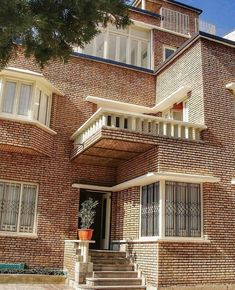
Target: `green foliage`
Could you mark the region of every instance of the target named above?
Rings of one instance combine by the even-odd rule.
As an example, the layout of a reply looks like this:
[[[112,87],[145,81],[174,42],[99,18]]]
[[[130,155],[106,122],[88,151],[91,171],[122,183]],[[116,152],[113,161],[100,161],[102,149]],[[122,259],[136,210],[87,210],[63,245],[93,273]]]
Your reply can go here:
[[[98,201],[95,201],[91,198],[90,198],[86,200],[81,204],[81,210],[80,208],[79,216],[81,220],[81,229],[89,229],[94,222],[95,215],[96,213],[95,209],[98,204]]]
[[[62,270],[58,270],[42,268],[36,268],[34,269],[0,269],[0,274],[28,274],[45,275],[59,275],[57,276],[63,275],[63,276],[67,274]]]
[[[130,22],[128,15],[128,7],[125,0],[9,0],[1,0],[0,19],[0,68],[6,66],[10,58],[15,54],[17,47],[17,43],[21,43],[25,51],[26,57],[33,56],[42,68],[48,61],[59,58],[63,62],[67,61],[72,51],[72,45],[83,47],[86,44],[100,32],[99,25],[106,26],[109,21],[118,28],[125,28]]]

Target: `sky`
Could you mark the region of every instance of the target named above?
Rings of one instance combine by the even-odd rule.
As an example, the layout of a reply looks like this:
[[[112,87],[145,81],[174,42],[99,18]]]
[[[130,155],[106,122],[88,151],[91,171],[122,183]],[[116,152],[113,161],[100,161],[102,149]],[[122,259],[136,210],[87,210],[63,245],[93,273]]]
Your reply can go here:
[[[217,28],[216,34],[219,36],[223,36],[235,30],[235,0],[177,0],[180,2],[199,8],[203,10],[203,12],[201,15],[201,19],[208,22],[216,25],[216,30]]]

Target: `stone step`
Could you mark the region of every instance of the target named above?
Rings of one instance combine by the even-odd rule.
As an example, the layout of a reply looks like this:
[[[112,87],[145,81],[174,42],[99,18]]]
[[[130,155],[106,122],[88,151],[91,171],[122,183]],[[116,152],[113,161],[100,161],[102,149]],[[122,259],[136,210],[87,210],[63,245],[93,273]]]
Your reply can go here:
[[[137,278],[138,276],[138,272],[134,271],[97,271],[93,272],[93,277],[96,278]]]
[[[88,278],[86,279],[86,283],[87,285],[96,286],[128,286],[137,285],[141,285],[142,281],[141,279],[135,278]]]
[[[110,258],[92,257],[91,260],[95,266],[95,264],[114,264],[116,265],[121,264],[127,264],[125,265],[129,264],[129,260],[125,258],[115,258],[117,257]]]
[[[146,290],[146,286],[133,286],[135,285],[131,286],[95,286],[83,285],[79,285],[79,290],[84,290],[82,289],[87,290]]]
[[[128,286],[137,285],[141,285],[142,281],[141,279],[135,278],[88,278],[86,279],[87,285],[96,286]]]
[[[93,267],[93,271],[133,271],[134,269],[134,265],[132,264],[94,264]]]
[[[110,258],[108,257],[112,258],[117,257],[124,258],[126,257],[126,253],[124,252],[117,251],[103,250],[90,250],[89,253],[90,256],[93,257],[105,257]]]

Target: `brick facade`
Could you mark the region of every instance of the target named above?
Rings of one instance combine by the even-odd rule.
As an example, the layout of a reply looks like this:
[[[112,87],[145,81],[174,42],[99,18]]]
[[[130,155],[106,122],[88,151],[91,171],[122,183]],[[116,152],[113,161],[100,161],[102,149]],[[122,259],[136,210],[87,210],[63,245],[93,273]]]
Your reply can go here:
[[[0,235],[0,262],[24,262],[30,267],[63,268],[64,240],[76,238],[80,191],[71,185],[77,183],[106,186],[112,186],[135,178],[151,172],[172,172],[213,176],[221,178],[220,183],[214,184],[204,183],[203,188],[203,234],[208,237],[208,241],[197,242],[157,242],[139,241],[140,233],[140,200],[141,187],[137,186],[118,192],[112,193],[111,240],[119,244],[124,240],[128,240],[130,256],[142,271],[147,280],[147,284],[152,287],[166,287],[174,285],[189,285],[217,283],[234,283],[235,254],[233,244],[235,238],[234,229],[234,220],[235,192],[231,180],[235,175],[234,168],[235,160],[234,147],[234,95],[225,86],[234,80],[235,71],[234,60],[234,48],[202,37],[191,43],[188,47],[155,73],[145,72],[79,57],[71,56],[68,64],[64,65],[55,61],[43,70],[45,77],[62,92],[64,96],[53,96],[50,128],[57,133],[53,134],[33,124],[15,122],[11,120],[0,120],[0,179],[35,183],[39,185],[37,216],[37,237],[32,238]],[[102,159],[96,164],[83,156],[79,159],[73,149],[72,135],[96,110],[96,106],[84,100],[88,96],[95,96],[150,107],[155,105],[155,101],[159,102],[183,85],[191,87],[192,91],[189,97],[189,121],[199,124],[204,124],[209,128],[202,133],[202,141],[192,141],[133,133],[113,128],[105,127],[87,143],[87,149],[101,155],[101,151],[97,152],[98,145],[110,149],[104,154],[111,154],[114,158],[120,144],[124,149],[136,148],[138,154],[132,156],[125,161],[111,166]],[[167,45],[179,47],[186,41],[184,37],[154,29],[153,33],[154,63],[156,68],[162,61],[163,45]],[[20,49],[17,57],[8,66],[41,72],[32,59],[25,59]],[[132,11],[132,17],[137,20],[156,25],[158,20]],[[191,29],[197,13],[174,6],[179,11],[187,11],[191,18]],[[164,1],[154,1],[167,5]]]

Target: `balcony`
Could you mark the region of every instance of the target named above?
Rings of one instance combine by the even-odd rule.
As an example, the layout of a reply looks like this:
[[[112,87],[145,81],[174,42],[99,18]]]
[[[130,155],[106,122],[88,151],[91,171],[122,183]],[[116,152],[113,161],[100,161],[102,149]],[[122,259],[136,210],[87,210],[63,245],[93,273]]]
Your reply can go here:
[[[189,36],[193,33],[198,33],[198,31],[202,31],[211,34],[215,35],[216,33],[216,26],[205,21],[203,21],[199,19],[195,19],[195,29],[193,29],[194,24],[190,21],[189,15],[180,12],[165,8],[161,8],[161,12],[160,13],[162,17],[161,24],[161,28],[181,34]]]
[[[169,138],[180,139],[188,141],[201,141],[200,132],[206,129],[206,126],[185,122],[168,119],[137,113],[105,108],[101,108],[89,118],[71,137],[74,143],[74,148],[71,155],[71,159],[75,160],[80,163],[96,164],[115,167],[127,160],[150,149],[159,144],[160,138]]]

